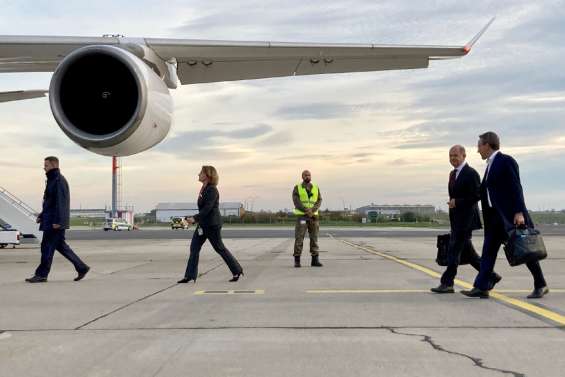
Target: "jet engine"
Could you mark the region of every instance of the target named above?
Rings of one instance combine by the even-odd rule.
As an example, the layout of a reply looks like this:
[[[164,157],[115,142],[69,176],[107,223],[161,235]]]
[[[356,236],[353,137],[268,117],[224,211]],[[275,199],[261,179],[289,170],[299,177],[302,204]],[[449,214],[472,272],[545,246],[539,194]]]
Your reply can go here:
[[[110,156],[127,156],[147,150],[165,138],[172,124],[173,103],[167,87],[163,81],[149,65],[132,53],[119,47],[104,45],[91,45],[75,50],[61,61],[52,77],[49,92],[49,99],[52,112],[59,126],[68,137],[82,147],[98,154]]]

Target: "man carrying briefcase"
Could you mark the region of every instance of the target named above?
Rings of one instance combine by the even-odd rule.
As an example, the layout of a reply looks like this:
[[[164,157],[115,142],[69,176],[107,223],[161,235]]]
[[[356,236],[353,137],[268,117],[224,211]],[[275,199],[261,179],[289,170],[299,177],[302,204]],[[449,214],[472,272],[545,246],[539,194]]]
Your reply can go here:
[[[432,292],[440,294],[447,293],[454,293],[454,280],[463,255],[466,261],[478,271],[480,270],[480,259],[475,251],[471,241],[472,231],[482,227],[477,204],[480,198],[480,178],[477,172],[465,162],[466,155],[464,147],[460,145],[455,145],[449,151],[449,161],[454,168],[449,177],[448,190],[450,199],[448,203],[451,232],[447,255],[447,267],[441,278],[440,285],[431,289]],[[489,287],[491,288],[502,279],[499,275],[492,271]]]
[[[485,226],[485,237],[482,251],[480,271],[475,280],[473,289],[460,292],[469,297],[489,298],[489,279],[494,267],[500,246],[509,241],[509,234],[513,229],[522,227],[533,228],[533,223],[526,208],[517,162],[510,156],[500,152],[500,139],[494,132],[487,132],[479,136],[478,151],[482,158],[487,161],[487,166],[481,186],[481,201]],[[534,280],[534,289],[527,299],[540,299],[549,292],[538,258],[526,261],[526,265],[530,271]]]

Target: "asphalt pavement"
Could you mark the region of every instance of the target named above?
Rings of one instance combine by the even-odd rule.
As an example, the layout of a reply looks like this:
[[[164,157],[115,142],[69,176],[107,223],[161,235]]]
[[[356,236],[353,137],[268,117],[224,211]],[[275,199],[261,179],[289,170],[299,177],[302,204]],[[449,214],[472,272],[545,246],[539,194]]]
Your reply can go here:
[[[173,230],[163,227],[142,227],[141,230],[127,231],[105,231],[98,229],[75,228],[67,231],[67,239],[74,240],[151,239],[155,240],[164,239],[191,239],[194,228],[186,230]],[[329,227],[321,226],[320,231],[320,237],[327,237],[331,234],[338,237],[349,237],[353,238],[366,237],[417,237],[428,236],[433,237],[450,231],[446,227],[430,228],[383,227]],[[222,231],[225,238],[294,238],[294,228],[290,227],[260,226],[225,226]],[[537,228],[545,235],[558,236],[565,236],[565,226],[542,225]],[[482,231],[476,231],[475,235],[480,235]]]
[[[525,299],[532,288],[532,278],[524,266],[510,268],[501,253],[496,268],[503,278],[490,299],[469,299],[460,294],[434,295],[428,289],[438,284],[438,275],[443,269],[435,264],[435,238],[429,229],[418,236],[343,236],[323,229],[320,258],[325,267],[310,268],[307,250],[302,257],[303,268],[293,268],[292,237],[226,238],[225,243],[242,264],[245,274],[238,283],[227,282],[231,275],[220,257],[206,244],[201,254],[199,276],[196,284],[175,284],[184,272],[189,244],[186,239],[109,239],[69,240],[72,247],[93,268],[83,281],[75,282],[73,267],[57,254],[48,283],[25,284],[39,261],[39,249],[34,244],[0,251],[0,377],[67,376],[301,376],[528,376],[561,377],[565,368],[565,274],[565,236],[545,236],[550,257],[541,263],[552,292],[539,301]],[[469,266],[460,266],[456,290],[467,288],[477,273]],[[482,240],[479,234],[473,239],[478,249]]]

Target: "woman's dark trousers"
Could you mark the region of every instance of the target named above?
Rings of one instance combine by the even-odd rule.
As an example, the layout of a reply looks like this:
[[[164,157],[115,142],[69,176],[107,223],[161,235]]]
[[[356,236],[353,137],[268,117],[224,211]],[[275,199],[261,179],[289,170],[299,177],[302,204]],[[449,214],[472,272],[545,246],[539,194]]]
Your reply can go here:
[[[212,226],[208,227],[202,227],[203,235],[199,235],[197,230],[194,231],[190,247],[190,253],[184,278],[197,280],[198,274],[198,269],[199,255],[202,247],[206,240],[208,239],[216,252],[220,255],[227,265],[233,275],[237,275],[242,273],[242,268],[240,264],[222,242],[221,235],[221,226]]]

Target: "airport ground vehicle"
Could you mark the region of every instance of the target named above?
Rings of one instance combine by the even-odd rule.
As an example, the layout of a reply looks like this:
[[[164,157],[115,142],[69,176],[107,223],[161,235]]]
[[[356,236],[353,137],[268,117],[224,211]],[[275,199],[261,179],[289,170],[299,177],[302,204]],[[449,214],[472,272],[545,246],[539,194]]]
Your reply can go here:
[[[188,229],[189,227],[189,225],[187,221],[182,217],[173,217],[172,216],[170,225],[172,230],[181,229]]]
[[[126,220],[118,218],[109,218],[111,219],[106,219],[103,229],[105,231],[111,230],[116,231],[120,231],[124,230],[131,231],[134,227],[126,221]]]
[[[10,229],[4,230],[5,229],[0,229],[0,248],[4,248],[8,246],[8,245],[12,245],[13,249],[15,246],[20,244],[21,234],[18,230],[14,229]]]

